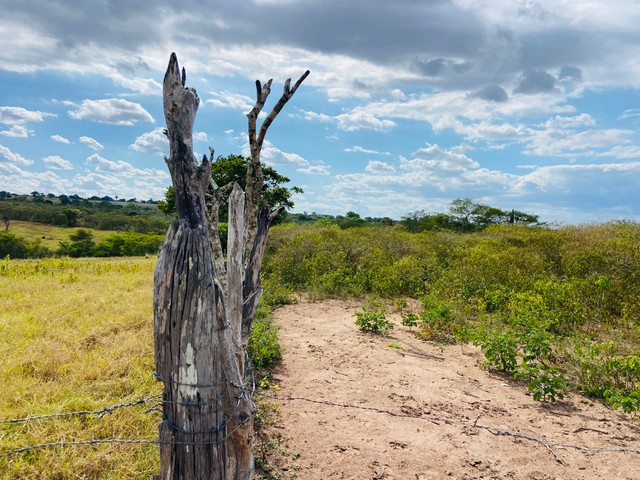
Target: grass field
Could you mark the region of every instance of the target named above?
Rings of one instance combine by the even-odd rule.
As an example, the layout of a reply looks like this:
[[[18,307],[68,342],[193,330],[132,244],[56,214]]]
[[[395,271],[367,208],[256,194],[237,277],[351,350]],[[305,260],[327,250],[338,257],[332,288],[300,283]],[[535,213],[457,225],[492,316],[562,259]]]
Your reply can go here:
[[[75,234],[81,228],[76,228],[60,227],[52,225],[21,221],[13,220],[10,224],[9,232],[14,234],[30,242],[40,241],[43,246],[54,251],[58,249],[60,242],[64,241],[68,242],[71,235]],[[118,232],[107,230],[101,230],[85,228],[84,230],[90,231],[93,235],[95,242],[99,243],[109,236]]]
[[[99,411],[106,407],[154,396],[161,392],[161,385],[153,379],[152,278],[155,258],[113,259],[54,259],[26,261],[0,260],[0,420],[77,411]],[[0,457],[0,479],[6,479],[143,479],[159,471],[157,446],[146,444],[97,444],[43,448],[8,457]],[[99,418],[96,414],[37,420],[21,423],[0,423],[0,453],[42,443],[84,441],[98,439],[155,440],[160,416],[152,401],[137,406],[118,409]]]

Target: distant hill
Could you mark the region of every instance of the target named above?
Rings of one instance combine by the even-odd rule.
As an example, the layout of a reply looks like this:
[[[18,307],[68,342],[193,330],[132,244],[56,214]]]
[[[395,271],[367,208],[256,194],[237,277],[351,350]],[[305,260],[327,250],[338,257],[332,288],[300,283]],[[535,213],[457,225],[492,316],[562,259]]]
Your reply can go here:
[[[121,232],[129,231],[140,233],[164,234],[171,219],[161,212],[153,201],[146,202],[133,199],[128,200],[122,199],[117,200],[110,197],[99,197],[95,196],[87,199],[76,195],[63,195],[43,194],[33,191],[31,195],[19,195],[4,191],[0,191],[0,219],[6,225],[13,221],[20,221],[31,222],[62,227],[78,227]]]

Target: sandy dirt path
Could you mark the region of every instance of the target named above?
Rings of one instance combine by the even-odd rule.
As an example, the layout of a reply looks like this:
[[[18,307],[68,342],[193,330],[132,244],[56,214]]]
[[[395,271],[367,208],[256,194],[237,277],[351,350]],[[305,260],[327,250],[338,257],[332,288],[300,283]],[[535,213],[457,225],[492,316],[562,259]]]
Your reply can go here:
[[[403,327],[396,327],[387,338],[359,332],[352,316],[362,303],[332,300],[315,303],[302,303],[275,310],[275,322],[280,325],[284,357],[274,376],[280,386],[277,396],[293,398],[281,403],[280,432],[286,440],[281,446],[283,478],[314,479],[517,479],[536,480],[569,479],[640,479],[640,421],[578,395],[571,395],[564,401],[551,406],[536,402],[527,394],[526,387],[487,372],[480,367],[481,353],[473,345],[442,346],[421,341]],[[399,326],[401,318],[390,316]],[[389,346],[393,342],[402,348]]]

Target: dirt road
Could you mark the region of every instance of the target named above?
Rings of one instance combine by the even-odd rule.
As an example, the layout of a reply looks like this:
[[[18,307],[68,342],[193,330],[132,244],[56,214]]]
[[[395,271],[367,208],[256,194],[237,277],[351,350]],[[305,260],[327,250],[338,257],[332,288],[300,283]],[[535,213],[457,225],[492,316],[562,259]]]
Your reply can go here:
[[[359,332],[351,315],[360,308],[360,302],[324,301],[317,303],[302,303],[275,310],[275,321],[280,327],[285,358],[274,376],[280,386],[277,397],[292,399],[281,402],[281,419],[278,430],[286,440],[279,447],[283,478],[314,479],[387,479],[410,480],[439,479],[515,479],[538,480],[565,479],[640,479],[640,421],[578,395],[571,395],[564,401],[551,406],[536,402],[527,394],[526,387],[487,372],[480,367],[481,353],[473,346],[441,346],[420,341],[405,328],[397,326],[387,338]],[[400,317],[390,318],[400,325]]]

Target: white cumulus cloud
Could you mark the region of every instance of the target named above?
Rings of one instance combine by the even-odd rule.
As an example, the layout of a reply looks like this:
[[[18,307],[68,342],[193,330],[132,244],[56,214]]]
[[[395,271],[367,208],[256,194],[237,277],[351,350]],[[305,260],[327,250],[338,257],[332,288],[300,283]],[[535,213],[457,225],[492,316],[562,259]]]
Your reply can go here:
[[[148,168],[144,169],[140,169],[125,161],[113,161],[100,156],[99,154],[95,153],[86,159],[86,163],[91,166],[95,167],[95,172],[106,172],[116,174],[125,178],[143,178],[147,179],[154,178],[160,181],[165,181],[169,177],[167,173],[161,170]]]
[[[8,163],[16,165],[29,165],[33,164],[33,161],[25,158],[21,155],[12,151],[7,147],[0,144],[0,163]],[[1,162],[3,158],[6,162]]]
[[[383,152],[375,150],[369,149],[359,146],[352,146],[354,147],[345,148],[344,151],[352,153],[361,153],[375,155],[383,155],[387,156],[390,155],[390,152],[383,151]]]
[[[45,117],[51,116],[55,117],[55,114],[45,112],[28,110],[22,107],[2,106],[0,109],[0,123],[8,125],[23,125],[29,122],[42,122]]]
[[[149,132],[144,133],[136,138],[134,143],[129,146],[135,151],[151,153],[158,155],[168,155],[169,147],[169,143],[167,138],[163,132],[163,128],[159,127]]]
[[[373,174],[382,174],[391,173],[395,172],[395,167],[388,163],[380,161],[374,160],[370,160],[365,168],[365,172]]]
[[[0,135],[8,137],[21,138],[27,138],[33,131],[28,129],[23,125],[12,125],[9,130],[0,131]]]
[[[72,143],[68,139],[57,134],[55,134],[50,137],[54,142],[65,144],[69,144]]]
[[[97,152],[105,148],[104,147],[104,146],[96,140],[90,137],[86,136],[81,136],[80,138],[79,136],[79,141],[87,146],[91,149]]]
[[[122,99],[115,98],[94,100],[86,99],[74,110],[68,112],[70,117],[77,120],[87,120],[102,123],[127,126],[131,126],[141,122],[155,123],[153,117],[140,104]]]
[[[61,157],[56,155],[51,155],[53,156],[48,156],[42,159],[47,167],[54,170],[72,170],[73,166],[71,162]]]
[[[253,108],[255,101],[248,96],[227,91],[223,91],[219,92],[211,92],[212,98],[206,101],[207,104],[210,104],[220,108],[228,108],[241,111],[247,113]]]

